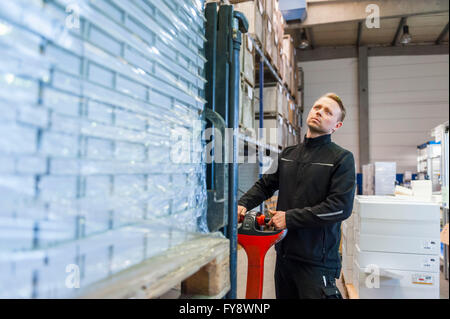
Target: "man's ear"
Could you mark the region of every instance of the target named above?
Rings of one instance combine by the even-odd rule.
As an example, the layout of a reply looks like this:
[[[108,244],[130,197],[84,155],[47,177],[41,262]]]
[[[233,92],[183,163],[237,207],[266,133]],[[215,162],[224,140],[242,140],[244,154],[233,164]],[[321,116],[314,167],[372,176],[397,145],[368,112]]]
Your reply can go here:
[[[332,133],[333,133],[341,127],[342,127],[343,123],[344,122],[340,121],[336,124],[335,128],[332,129]]]

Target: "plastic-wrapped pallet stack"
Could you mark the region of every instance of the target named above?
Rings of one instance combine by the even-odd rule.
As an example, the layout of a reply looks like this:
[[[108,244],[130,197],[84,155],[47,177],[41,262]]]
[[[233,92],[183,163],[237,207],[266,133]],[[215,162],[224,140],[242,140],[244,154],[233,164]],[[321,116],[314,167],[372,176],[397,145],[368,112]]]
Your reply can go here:
[[[79,286],[84,287],[134,265],[207,230],[206,225],[206,185],[201,132],[204,125],[199,115],[204,106],[203,92],[205,81],[202,75],[205,61],[202,51],[205,39],[202,0],[160,0],[77,0],[13,0],[0,3],[0,297],[38,298],[74,296],[79,290],[70,289],[72,269],[80,278]]]
[[[439,298],[439,278],[440,209],[438,204],[383,196],[356,196],[353,221],[354,229],[353,268],[353,278],[352,283],[361,299],[385,298],[390,299]]]
[[[395,191],[396,173],[396,162],[374,162],[374,163],[363,165],[363,195],[393,195]]]

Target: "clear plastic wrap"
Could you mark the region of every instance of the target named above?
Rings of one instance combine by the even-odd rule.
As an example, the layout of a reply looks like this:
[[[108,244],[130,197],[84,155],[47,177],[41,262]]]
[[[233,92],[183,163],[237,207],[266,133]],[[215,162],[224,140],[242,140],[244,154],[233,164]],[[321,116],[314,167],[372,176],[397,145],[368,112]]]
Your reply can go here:
[[[200,137],[205,124],[199,119],[205,103],[203,96],[204,85],[203,68],[204,20],[201,1],[137,0],[124,1],[112,0],[17,0],[0,2],[0,297],[38,298],[71,296],[61,290],[67,278],[66,266],[73,264],[86,270],[84,285],[106,278],[118,271],[163,251],[167,246],[166,240],[174,228],[181,234],[180,240],[198,232],[208,232],[206,224],[206,171],[203,157],[204,143]],[[187,152],[189,161],[175,160],[174,144]],[[157,225],[166,230],[157,236],[147,229],[147,225]],[[155,238],[153,242],[143,240],[148,236]]]

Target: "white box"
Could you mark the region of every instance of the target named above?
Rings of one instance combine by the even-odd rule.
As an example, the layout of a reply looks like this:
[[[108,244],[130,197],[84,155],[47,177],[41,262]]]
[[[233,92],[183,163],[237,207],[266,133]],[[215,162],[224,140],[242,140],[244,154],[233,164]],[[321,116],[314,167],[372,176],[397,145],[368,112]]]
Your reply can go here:
[[[395,190],[396,172],[396,162],[374,162],[374,184],[375,182],[374,191],[374,195],[385,195],[394,194]]]
[[[362,234],[367,234],[391,236],[403,236],[410,237],[414,234],[414,237],[434,239],[439,236],[440,230],[440,208],[438,204],[434,203],[404,200],[393,197],[371,196],[357,196],[355,203],[355,225],[354,229]]]
[[[363,165],[363,195],[387,195],[394,194],[395,190],[396,172],[396,162],[375,162],[367,165]]]
[[[428,272],[402,271],[387,269],[378,269],[378,275],[374,269],[367,269],[367,274],[365,269],[360,268],[358,263],[354,260],[353,269],[353,285],[360,299],[439,299],[439,272]]]
[[[366,251],[391,252],[415,254],[427,254],[438,255],[440,247],[440,237],[431,238],[429,237],[388,236],[368,234],[362,234],[357,230],[355,241],[361,250]]]
[[[426,201],[431,201],[432,197],[432,181],[430,180],[414,180],[410,182],[412,183],[411,184],[413,195],[416,199],[420,199]]]
[[[354,254],[354,260],[364,269],[370,265],[375,265],[380,268],[385,269],[391,269],[408,271],[429,272],[439,272],[439,264],[440,262],[439,255],[422,255],[416,254],[394,253],[367,251],[361,251],[358,245],[355,243]]]

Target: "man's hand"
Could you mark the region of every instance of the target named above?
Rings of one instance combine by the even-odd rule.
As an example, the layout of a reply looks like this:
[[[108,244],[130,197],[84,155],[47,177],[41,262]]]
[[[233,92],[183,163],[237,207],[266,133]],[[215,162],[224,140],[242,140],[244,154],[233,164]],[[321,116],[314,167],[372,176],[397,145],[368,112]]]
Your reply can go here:
[[[237,208],[238,214],[238,222],[242,221],[244,219],[245,215],[245,214],[247,211],[246,207],[238,205],[238,210]]]
[[[269,222],[268,225],[270,226],[274,225],[276,229],[285,229],[286,227],[286,221],[285,216],[286,212],[282,211],[275,211],[269,210],[270,214],[274,215],[273,216]]]

